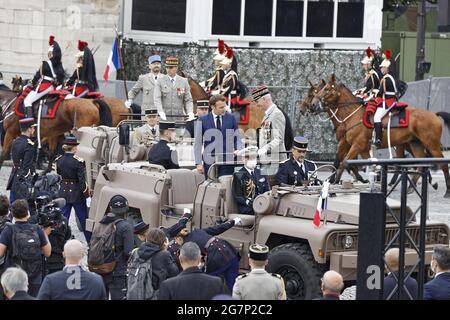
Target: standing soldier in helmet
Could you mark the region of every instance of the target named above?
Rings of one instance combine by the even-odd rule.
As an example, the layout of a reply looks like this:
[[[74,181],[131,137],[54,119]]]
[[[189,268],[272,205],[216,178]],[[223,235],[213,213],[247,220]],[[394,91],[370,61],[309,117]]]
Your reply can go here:
[[[132,89],[128,93],[128,99],[125,104],[129,108],[138,94],[142,91],[143,95],[142,106],[142,111],[145,112],[145,110],[155,109],[154,94],[155,88],[158,80],[162,75],[160,74],[161,70],[161,57],[158,55],[153,55],[148,58],[148,66],[150,70],[150,73],[140,75],[138,80]]]
[[[214,65],[215,69],[214,76],[209,79],[205,81],[206,90],[213,95],[219,93],[221,88],[222,83],[225,75],[223,68],[220,63],[225,57],[225,45],[224,41],[219,39],[218,42],[218,47],[215,52],[213,57]]]
[[[70,79],[67,81],[66,86],[68,86],[73,96],[80,98],[86,96],[89,92],[93,92],[98,91],[98,83],[96,78],[95,63],[93,55],[91,51],[88,47],[88,43],[83,41],[79,40],[78,44],[78,48],[79,52],[75,55],[76,59],[76,69]]]
[[[54,40],[54,36],[50,36],[49,43],[48,56],[49,60],[43,61],[39,69],[31,81],[32,84],[35,89],[29,93],[24,100],[25,112],[26,118],[34,118],[32,107],[33,103],[55,89],[59,85],[63,84],[65,76],[65,74],[61,60],[62,56],[61,49],[58,43]]]
[[[359,97],[366,101],[371,100],[378,92],[380,84],[380,76],[373,66],[375,57],[375,52],[369,47],[366,51],[366,55],[361,61],[362,66],[366,73],[364,79],[365,87],[357,90],[354,94]]]

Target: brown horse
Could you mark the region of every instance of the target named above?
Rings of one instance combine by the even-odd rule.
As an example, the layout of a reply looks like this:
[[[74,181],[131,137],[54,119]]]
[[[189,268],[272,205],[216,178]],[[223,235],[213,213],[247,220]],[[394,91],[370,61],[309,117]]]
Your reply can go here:
[[[334,115],[344,125],[346,142],[351,146],[344,160],[355,159],[359,153],[365,159],[370,157],[372,130],[363,125],[363,120],[364,110],[357,98],[353,95],[351,91],[342,84],[338,84],[333,73],[328,83],[314,96],[312,102],[313,108],[327,112],[331,118]],[[408,107],[410,112],[409,115],[410,122],[408,127],[391,129],[390,137],[392,146],[401,147],[405,144],[409,143],[412,153],[415,157],[426,157],[426,150],[433,157],[443,157],[440,142],[442,131],[442,125],[438,116],[434,113],[421,109],[412,107]],[[448,165],[440,165],[444,173],[446,184],[446,192],[444,197],[450,197],[450,178],[448,169]],[[388,147],[387,136],[386,131],[383,135],[382,148]],[[342,174],[343,169],[342,164],[339,169],[339,173]],[[417,139],[421,144],[412,143]]]
[[[50,158],[52,160],[56,154],[57,145],[63,137],[65,133],[71,131],[74,127],[91,126],[97,126],[101,124],[110,125],[111,119],[111,115],[110,110],[92,100],[75,98],[73,99],[62,101],[54,119],[41,119],[40,130],[40,134],[42,143],[48,143],[51,155]],[[3,114],[4,116],[3,124],[5,135],[0,156],[0,169],[3,164],[5,157],[9,154],[13,140],[20,135],[18,122],[19,118],[15,113],[14,108],[14,102],[4,106]],[[49,161],[49,169],[51,169],[52,161]],[[11,91],[10,96],[14,97],[15,93]]]

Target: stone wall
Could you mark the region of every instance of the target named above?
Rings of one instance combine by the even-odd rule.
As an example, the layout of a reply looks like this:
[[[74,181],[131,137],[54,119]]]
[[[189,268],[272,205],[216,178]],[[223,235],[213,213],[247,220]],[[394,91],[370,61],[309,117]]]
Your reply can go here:
[[[79,39],[87,41],[92,50],[98,49],[95,54],[97,73],[98,78],[101,78],[112,46],[116,26],[119,22],[119,0],[1,0],[0,5],[0,70],[4,75],[6,84],[16,73],[28,79],[39,67],[41,61],[47,59],[48,39],[50,35],[54,35],[62,50],[64,67],[67,73],[71,75],[75,67],[75,60],[74,56],[78,50],[77,45]]]
[[[309,78],[316,82],[321,78],[327,78],[333,71],[339,80],[352,89],[362,86],[363,73],[360,67],[360,61],[364,53],[360,51],[316,50],[245,49],[236,48],[234,52],[238,60],[238,71],[241,81],[249,87],[264,85],[271,87],[275,103],[286,111],[290,116],[296,134],[304,135],[310,139],[311,158],[325,160],[334,158],[336,147],[336,141],[331,121],[320,121],[326,118],[325,113],[320,116],[300,115],[298,105],[306,95]],[[148,72],[147,63],[148,56],[154,54],[160,54],[163,59],[168,56],[177,56],[180,60],[180,69],[198,81],[203,81],[213,72],[212,59],[215,48],[207,48],[192,44],[184,46],[158,46],[127,40],[124,45],[124,61],[128,80],[137,80],[139,74]]]

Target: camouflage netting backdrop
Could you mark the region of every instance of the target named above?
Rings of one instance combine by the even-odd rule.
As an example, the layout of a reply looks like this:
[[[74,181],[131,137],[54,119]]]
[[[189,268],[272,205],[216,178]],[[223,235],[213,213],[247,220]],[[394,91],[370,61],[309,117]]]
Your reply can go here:
[[[365,52],[352,50],[303,50],[234,48],[234,53],[238,60],[238,73],[242,82],[250,88],[261,85],[266,85],[270,87],[275,103],[289,114],[296,135],[304,135],[310,139],[309,149],[313,150],[309,158],[317,160],[330,160],[334,159],[336,148],[336,140],[331,121],[320,121],[326,119],[326,115],[314,116],[310,114],[301,115],[299,111],[299,104],[306,95],[309,78],[315,82],[322,78],[327,79],[331,73],[335,73],[339,81],[353,90],[362,86],[363,72],[359,64]],[[141,73],[148,73],[147,60],[150,55],[159,54],[164,59],[169,56],[177,56],[180,61],[180,69],[197,81],[203,81],[211,76],[213,72],[212,57],[216,48],[203,47],[196,44],[189,44],[185,46],[175,46],[151,45],[147,43],[124,40],[124,63],[126,67],[127,80],[135,81]]]

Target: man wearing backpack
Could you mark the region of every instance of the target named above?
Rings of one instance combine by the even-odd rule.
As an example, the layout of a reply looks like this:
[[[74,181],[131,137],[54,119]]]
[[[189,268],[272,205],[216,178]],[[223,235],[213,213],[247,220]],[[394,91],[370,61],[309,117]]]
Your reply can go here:
[[[27,201],[23,199],[15,201],[12,205],[12,214],[15,220],[15,224],[8,224],[0,235],[0,258],[6,254],[6,266],[11,266],[18,265],[27,273],[29,280],[29,295],[36,297],[42,281],[43,263],[42,255],[49,257],[51,253],[51,245],[48,239],[48,235],[52,231],[50,227],[43,229],[37,225],[28,223],[29,215],[29,210]]]
[[[95,225],[91,238],[88,258],[88,262],[90,270],[102,275],[107,293],[111,293],[111,300],[121,300],[125,298],[127,285],[126,269],[129,256],[134,247],[134,240],[133,227],[126,219],[126,214],[129,209],[127,199],[120,195],[116,195],[111,198],[109,205],[111,212],[106,215],[100,222]]]

